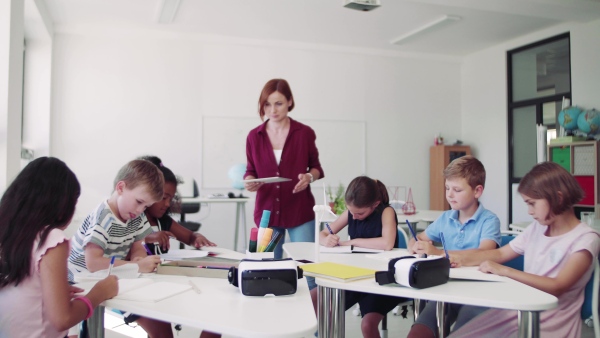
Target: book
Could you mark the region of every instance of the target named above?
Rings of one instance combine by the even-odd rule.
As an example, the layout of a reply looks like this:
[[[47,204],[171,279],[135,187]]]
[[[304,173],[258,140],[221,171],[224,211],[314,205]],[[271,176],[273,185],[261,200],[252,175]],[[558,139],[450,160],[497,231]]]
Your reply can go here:
[[[351,245],[349,247],[348,245],[344,246],[328,247],[321,245],[320,248],[320,252],[323,253],[379,253],[384,252],[384,250],[378,249],[373,249],[360,247]]]
[[[482,281],[493,281],[497,282],[506,281],[509,279],[507,277],[486,273],[479,271],[479,268],[475,266],[476,267],[470,267],[450,268],[450,278],[453,279],[473,280]]]
[[[205,257],[209,255],[208,251],[193,250],[179,249],[171,249],[166,253],[160,254],[161,259],[173,261],[174,260],[180,260],[192,258]]]
[[[321,263],[314,263],[301,265],[300,268],[304,271],[304,275],[314,277],[321,277],[343,282],[347,282],[361,279],[372,278],[374,277],[376,270],[329,262],[323,262]]]
[[[133,279],[118,279],[119,292],[113,299],[129,300],[133,301],[150,302],[157,302],[181,293],[186,291],[192,289],[192,285],[160,281],[155,281],[149,278],[137,278]],[[80,294],[87,294],[97,282],[76,283],[75,286],[85,290]]]

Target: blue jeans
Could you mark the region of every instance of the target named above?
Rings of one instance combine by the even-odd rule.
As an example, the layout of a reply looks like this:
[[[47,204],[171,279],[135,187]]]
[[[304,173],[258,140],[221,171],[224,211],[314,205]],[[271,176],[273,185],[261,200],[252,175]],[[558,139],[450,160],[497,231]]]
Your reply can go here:
[[[295,227],[287,229],[291,242],[315,242],[315,219]],[[285,229],[283,228],[273,227],[274,236],[275,232],[284,234],[283,240],[280,240],[276,247],[274,251],[274,258],[279,259],[283,257],[283,249],[282,247],[285,241]],[[311,290],[317,286],[313,277],[307,277],[306,278],[308,285]]]

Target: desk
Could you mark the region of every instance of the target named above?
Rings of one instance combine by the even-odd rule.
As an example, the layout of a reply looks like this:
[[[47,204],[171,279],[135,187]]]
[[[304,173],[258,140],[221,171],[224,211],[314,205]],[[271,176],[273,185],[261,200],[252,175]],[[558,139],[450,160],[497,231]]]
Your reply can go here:
[[[424,289],[416,289],[394,285],[381,286],[376,283],[374,279],[366,279],[345,283],[323,278],[315,278],[319,288],[319,337],[344,337],[345,324],[344,307],[344,290],[356,291],[377,294],[436,301],[443,306],[443,302],[516,310],[520,312],[519,333],[520,337],[539,337],[539,312],[557,307],[559,302],[556,297],[521,283],[511,280],[504,282],[488,282],[457,280],[452,279],[448,283]],[[366,254],[319,254],[320,262],[328,261],[380,270],[387,270],[387,262],[366,257]],[[283,247],[287,254],[294,259],[303,259],[314,260],[314,243],[286,243]]]
[[[411,224],[415,224],[419,222],[426,222],[431,223],[433,222],[444,213],[444,211],[434,210],[417,210],[417,213],[412,215],[406,215],[401,212],[396,212],[398,219],[398,224],[405,224],[407,219]]]
[[[151,274],[146,274],[142,277],[148,277],[158,280],[187,284],[190,277],[201,282],[199,294],[191,290],[155,303],[109,299],[96,309],[90,323],[90,337],[104,337],[103,324],[104,306],[134,313],[147,317],[238,337],[287,337],[291,338],[312,337],[318,326],[307,284],[304,279],[298,280],[298,288],[296,294],[288,296],[270,297],[251,297],[243,296],[239,289],[229,284],[226,279],[176,276]],[[227,249],[211,247],[210,251],[221,252],[221,257],[244,258],[244,255]]]
[[[216,199],[201,197],[196,197],[194,198],[182,198],[182,202],[189,203],[204,203],[208,204],[215,203],[236,203],[236,220],[233,251],[237,251],[239,230],[240,226],[240,220],[242,221],[243,227],[244,239],[244,243],[248,243],[247,235],[245,205],[251,198],[220,198]]]

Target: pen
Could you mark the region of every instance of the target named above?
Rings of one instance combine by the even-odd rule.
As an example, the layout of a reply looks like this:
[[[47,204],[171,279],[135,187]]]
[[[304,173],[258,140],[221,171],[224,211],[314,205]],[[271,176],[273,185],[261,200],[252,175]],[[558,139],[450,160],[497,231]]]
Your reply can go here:
[[[112,269],[114,265],[115,259],[116,256],[111,256],[111,259],[108,271],[108,275],[110,276]]]
[[[283,234],[282,232],[277,232],[272,236],[271,240],[266,247],[265,252],[273,252]]]
[[[446,258],[449,259],[449,256],[446,246],[443,234],[444,233],[440,232],[440,237],[442,244],[443,249],[445,253]]]
[[[326,222],[325,224],[328,230],[331,235],[335,235],[334,234],[329,224],[329,223]],[[338,246],[339,246],[339,242],[338,244],[335,245]]]
[[[406,221],[406,222],[410,232],[413,237],[415,241],[418,241],[418,239],[415,232],[413,228],[407,218]],[[419,258],[426,258],[427,256],[427,254],[421,254]]]
[[[144,247],[146,251],[149,256],[153,255],[149,249],[145,242],[142,242],[142,246]]]

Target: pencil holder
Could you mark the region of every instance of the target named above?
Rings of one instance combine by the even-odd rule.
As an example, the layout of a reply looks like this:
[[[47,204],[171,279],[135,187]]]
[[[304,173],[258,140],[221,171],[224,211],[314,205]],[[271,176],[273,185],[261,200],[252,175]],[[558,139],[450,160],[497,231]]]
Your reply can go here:
[[[249,252],[247,249],[246,252],[246,258],[251,259],[257,260],[264,259],[274,259],[274,252]]]

